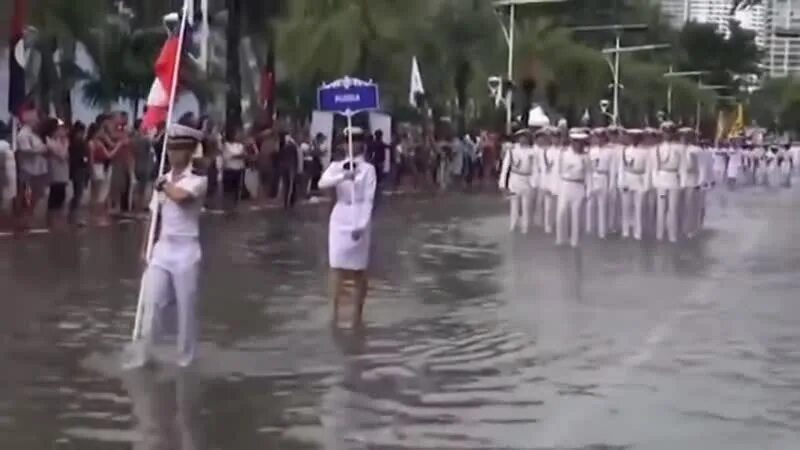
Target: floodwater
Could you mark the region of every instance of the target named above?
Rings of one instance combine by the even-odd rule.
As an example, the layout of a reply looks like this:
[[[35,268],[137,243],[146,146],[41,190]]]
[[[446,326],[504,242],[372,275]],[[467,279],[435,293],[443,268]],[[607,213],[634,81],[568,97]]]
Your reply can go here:
[[[363,330],[332,330],[326,298],[326,208],[304,208],[287,216],[280,212],[241,216],[233,221],[211,216],[204,225],[205,273],[202,292],[202,343],[200,359],[194,370],[182,372],[168,364],[141,373],[121,373],[117,362],[130,333],[139,280],[138,254],[140,229],[134,224],[71,236],[44,235],[0,240],[0,448],[12,450],[175,450],[546,449],[614,450],[618,449],[791,450],[800,448],[800,195],[797,190],[766,191],[751,189],[712,199],[707,231],[693,242],[678,245],[588,240],[580,250],[556,249],[548,235],[509,236],[502,202],[490,196],[389,199],[380,210],[375,236],[373,283]]]

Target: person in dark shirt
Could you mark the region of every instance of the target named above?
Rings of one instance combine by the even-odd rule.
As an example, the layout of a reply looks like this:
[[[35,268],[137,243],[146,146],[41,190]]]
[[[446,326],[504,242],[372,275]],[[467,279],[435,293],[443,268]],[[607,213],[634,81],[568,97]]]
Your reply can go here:
[[[296,143],[288,133],[282,133],[278,155],[278,171],[283,198],[284,208],[289,209],[293,207],[296,200],[296,192],[297,176],[299,165],[298,148]]]
[[[70,177],[73,189],[73,194],[69,204],[69,211],[68,219],[71,224],[83,224],[77,219],[78,210],[86,188],[90,180],[90,158],[89,147],[86,138],[86,127],[82,122],[78,121],[72,127],[69,138],[69,169]]]
[[[382,130],[377,130],[374,135],[374,137],[368,144],[368,160],[375,168],[377,185],[376,190],[376,202],[380,194],[382,186],[382,182],[384,175],[384,165],[386,161],[389,145],[384,142]]]

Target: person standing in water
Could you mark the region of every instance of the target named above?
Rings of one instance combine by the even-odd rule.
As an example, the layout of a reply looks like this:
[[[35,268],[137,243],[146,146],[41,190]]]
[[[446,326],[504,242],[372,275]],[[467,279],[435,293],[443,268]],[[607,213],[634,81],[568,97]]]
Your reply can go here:
[[[369,263],[372,217],[377,181],[375,166],[367,162],[363,155],[364,151],[363,132],[357,128],[347,128],[345,132],[345,138],[351,133],[353,140],[353,159],[348,157],[341,161],[332,162],[324,172],[319,182],[320,189],[334,189],[336,197],[335,205],[331,213],[329,225],[329,260],[331,271],[330,280],[333,305],[333,323],[338,323],[341,297],[345,281],[352,281],[355,287],[355,303],[352,321],[354,327],[362,323],[364,306],[368,289],[368,277],[366,271]]]
[[[179,367],[188,367],[194,361],[197,335],[196,311],[201,258],[202,254],[199,239],[199,221],[208,185],[207,177],[196,173],[192,164],[192,156],[203,137],[202,132],[193,128],[175,124],[169,128],[167,149],[171,171],[158,179],[155,185],[156,194],[151,201],[151,214],[158,214],[156,242],[148,261],[146,253],[147,237],[150,231],[145,229],[145,243],[143,247],[143,257],[147,265],[143,279],[143,307],[141,337],[134,345],[134,357],[123,366],[128,370],[144,366],[150,358],[150,352],[155,340],[155,330],[160,323],[166,309],[173,297],[177,303],[178,363]]]

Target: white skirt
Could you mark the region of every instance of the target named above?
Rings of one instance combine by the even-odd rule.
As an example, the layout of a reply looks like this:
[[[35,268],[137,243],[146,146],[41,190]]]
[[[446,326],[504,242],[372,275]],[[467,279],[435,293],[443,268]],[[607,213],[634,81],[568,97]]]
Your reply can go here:
[[[362,271],[368,268],[371,238],[371,227],[369,224],[363,231],[363,235],[357,240],[353,240],[352,235],[354,218],[352,214],[352,209],[344,205],[337,204],[332,213],[329,225],[329,264],[332,269],[338,269],[358,271]]]

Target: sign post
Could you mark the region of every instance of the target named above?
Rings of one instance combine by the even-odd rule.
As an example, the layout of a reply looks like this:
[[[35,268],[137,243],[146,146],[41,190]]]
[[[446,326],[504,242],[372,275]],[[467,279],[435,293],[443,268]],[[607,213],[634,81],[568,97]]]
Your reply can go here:
[[[346,76],[346,77],[324,84],[318,90],[318,109],[324,111],[346,116],[348,131],[352,131],[352,118],[355,114],[379,109],[379,92],[378,85],[372,82]],[[348,133],[348,157],[352,162],[353,156],[352,133]]]

